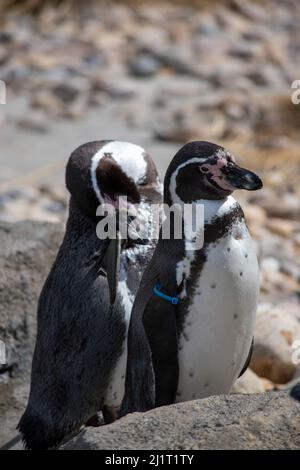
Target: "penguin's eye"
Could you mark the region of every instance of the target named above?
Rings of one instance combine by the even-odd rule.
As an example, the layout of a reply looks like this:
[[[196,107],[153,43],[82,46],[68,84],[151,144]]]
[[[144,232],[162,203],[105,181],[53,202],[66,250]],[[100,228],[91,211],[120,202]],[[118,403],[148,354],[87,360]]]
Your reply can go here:
[[[207,166],[203,165],[201,166],[200,167],[200,171],[203,173],[208,173],[209,172],[209,168]]]

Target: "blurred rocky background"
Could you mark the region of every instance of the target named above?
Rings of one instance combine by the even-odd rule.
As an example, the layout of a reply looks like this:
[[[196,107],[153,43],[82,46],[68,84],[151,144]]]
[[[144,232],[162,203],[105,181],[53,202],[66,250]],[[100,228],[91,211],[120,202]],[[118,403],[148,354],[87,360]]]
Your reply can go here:
[[[300,4],[298,0],[272,0],[148,1],[78,1],[2,0],[0,7],[0,79],[6,83],[6,104],[0,104],[0,338],[6,342],[9,367],[0,369],[0,443],[12,435],[27,397],[31,357],[35,332],[36,301],[59,244],[67,214],[68,196],[64,187],[64,169],[68,156],[75,147],[86,141],[112,138],[133,141],[143,146],[153,155],[162,177],[171,157],[184,142],[194,139],[210,140],[225,146],[244,164],[258,172],[264,181],[264,189],[256,193],[236,194],[245,210],[250,230],[256,242],[261,268],[261,299],[258,311],[255,348],[250,370],[235,384],[234,393],[258,393],[288,389],[300,376],[300,246],[300,105],[292,104],[292,83],[300,78]]]

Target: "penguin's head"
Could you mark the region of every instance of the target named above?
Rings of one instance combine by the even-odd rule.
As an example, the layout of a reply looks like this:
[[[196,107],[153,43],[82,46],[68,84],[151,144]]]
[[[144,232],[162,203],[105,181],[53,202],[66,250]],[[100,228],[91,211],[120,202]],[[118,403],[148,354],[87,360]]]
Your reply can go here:
[[[262,181],[256,174],[248,170],[237,165],[234,156],[227,151],[222,147],[215,144],[203,141],[188,142],[177,153],[171,162],[169,166],[166,174],[164,187],[165,191],[164,197],[166,203],[190,203],[196,200],[205,199],[213,200],[222,199],[229,195],[236,189],[257,190],[263,187]]]
[[[154,162],[142,147],[131,143],[118,141],[97,141],[83,144],[72,153],[69,159],[66,170],[66,186],[80,210],[87,216],[94,218],[99,205],[105,204],[116,210],[120,209],[119,203],[125,200],[121,196],[126,197],[129,207],[138,204],[143,200],[150,200],[159,197],[160,185],[159,179]]]

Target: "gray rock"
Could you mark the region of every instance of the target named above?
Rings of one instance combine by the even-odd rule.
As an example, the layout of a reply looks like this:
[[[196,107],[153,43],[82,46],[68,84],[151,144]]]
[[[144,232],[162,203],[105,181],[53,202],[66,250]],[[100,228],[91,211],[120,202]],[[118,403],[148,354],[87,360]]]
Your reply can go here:
[[[35,335],[36,313],[37,298],[56,254],[62,234],[60,225],[46,223],[24,222],[12,224],[1,222],[0,227],[0,254],[1,264],[4,268],[0,275],[0,338],[5,341],[10,362],[18,362],[21,366],[25,365],[25,349],[32,351],[33,341]]]
[[[23,222],[12,224],[0,222],[0,264],[2,268],[0,272],[0,339],[5,342],[7,353],[7,364],[14,364],[11,373],[5,373],[5,377],[0,383],[0,446],[16,434],[15,428],[26,404],[32,355],[36,332],[36,319],[37,301],[40,291],[56,255],[62,236],[62,225],[36,222]]]
[[[284,384],[290,381],[293,377],[296,371],[297,365],[294,361],[294,342],[300,338],[300,325],[296,318],[288,311],[283,309],[280,304],[276,307],[268,307],[267,305],[259,310],[255,327],[255,338],[253,354],[250,365],[252,370],[261,377],[265,377],[275,383]]]
[[[146,55],[144,55],[136,58],[129,62],[129,67],[131,74],[136,76],[139,77],[146,77],[154,75],[159,71],[160,67],[160,63],[156,58]]]
[[[3,203],[7,202],[7,201],[19,199],[21,198],[23,194],[21,193],[23,192],[18,189],[12,189],[0,195],[0,202]]]
[[[272,392],[262,394],[219,396],[164,407],[145,413],[134,413],[110,425],[97,428],[84,429],[81,433],[63,446],[64,450],[76,449],[81,450],[93,449],[118,450],[139,450],[143,449],[164,450],[230,449],[297,449],[300,445],[299,419],[300,415],[300,403],[291,399],[287,393],[281,392]]]
[[[261,380],[252,370],[248,368],[244,374],[239,378],[237,380],[233,386],[230,393],[237,394],[241,394],[241,393],[245,394],[256,393],[261,393],[265,392],[263,383]]]

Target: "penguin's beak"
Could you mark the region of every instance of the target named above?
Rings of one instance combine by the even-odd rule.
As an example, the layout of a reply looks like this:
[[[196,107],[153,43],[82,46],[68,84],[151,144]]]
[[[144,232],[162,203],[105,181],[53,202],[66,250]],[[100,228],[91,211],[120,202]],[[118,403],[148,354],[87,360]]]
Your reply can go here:
[[[231,187],[232,190],[239,189],[243,189],[251,191],[257,190],[262,188],[263,184],[260,178],[253,172],[247,169],[243,168],[239,166],[235,163],[232,162],[222,168],[221,171],[228,187]]]

